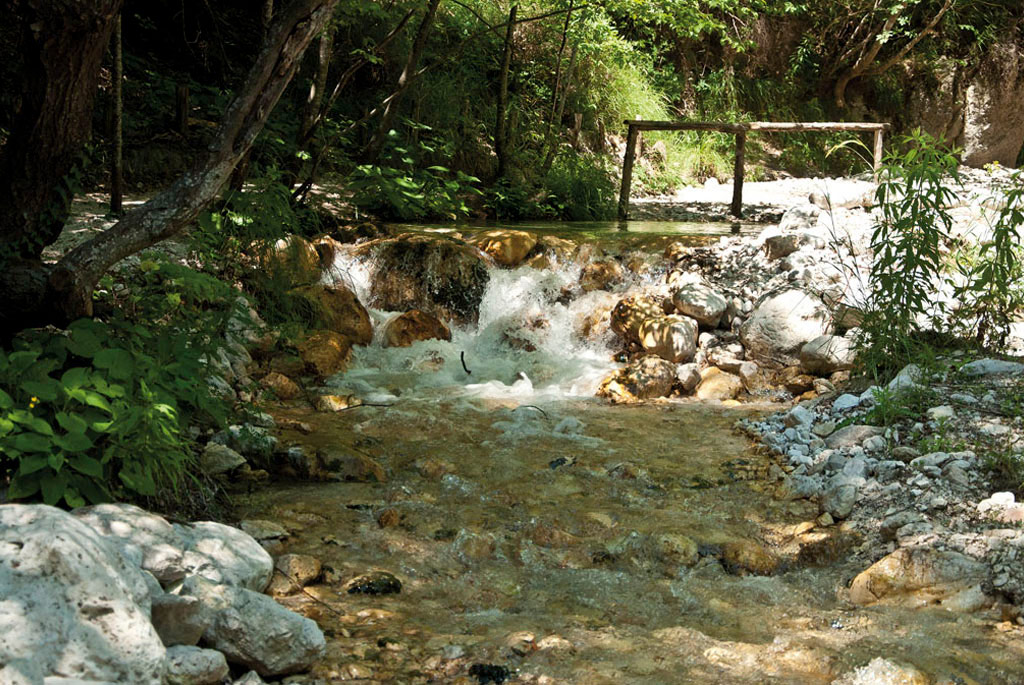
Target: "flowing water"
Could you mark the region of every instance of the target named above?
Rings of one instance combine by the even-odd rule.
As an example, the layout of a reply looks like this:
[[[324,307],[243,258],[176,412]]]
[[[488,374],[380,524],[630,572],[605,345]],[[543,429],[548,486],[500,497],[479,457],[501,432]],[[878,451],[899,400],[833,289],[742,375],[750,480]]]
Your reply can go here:
[[[828,683],[879,656],[915,667],[935,682],[972,683],[1024,682],[1024,648],[1017,634],[995,630],[998,615],[887,608],[856,609],[845,600],[845,587],[865,565],[848,561],[860,540],[841,526],[816,529],[814,504],[774,500],[767,476],[772,464],[732,428],[735,420],[760,408],[727,409],[678,400],[614,407],[592,397],[599,381],[615,366],[610,332],[580,333],[582,322],[615,297],[598,291],[567,301],[563,289],[579,277],[579,265],[550,270],[494,270],[475,325],[453,329],[453,341],[423,341],[408,348],[358,347],[350,369],[330,382],[372,404],[327,416],[293,408],[278,415],[314,424],[312,435],[286,431],[283,439],[326,452],[345,452],[376,461],[386,472],[386,481],[277,484],[243,498],[244,517],[276,520],[293,532],[284,549],[317,556],[330,568],[327,581],[285,601],[318,620],[328,635],[329,653],[313,674],[331,680],[390,683],[544,682],[549,683]],[[350,594],[346,582],[371,571],[387,571],[403,583],[398,594]],[[368,285],[365,265],[348,262],[337,265],[365,300]],[[377,328],[392,314],[374,311]]]

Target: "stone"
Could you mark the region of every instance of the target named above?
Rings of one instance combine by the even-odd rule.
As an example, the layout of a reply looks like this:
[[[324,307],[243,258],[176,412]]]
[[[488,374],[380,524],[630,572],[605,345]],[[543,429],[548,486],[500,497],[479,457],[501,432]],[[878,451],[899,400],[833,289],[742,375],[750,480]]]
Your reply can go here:
[[[820,502],[820,509],[822,513],[827,513],[837,520],[845,519],[851,514],[857,500],[859,488],[855,481],[851,479],[840,478],[827,488]]]
[[[696,353],[696,344],[698,329],[697,323],[692,319],[685,316],[667,315],[647,319],[642,322],[637,332],[640,344],[648,354],[654,354],[673,363],[690,362]]]
[[[165,685],[219,685],[229,674],[229,668],[224,655],[218,651],[190,646],[175,646],[168,649],[165,664]]]
[[[621,264],[616,259],[605,259],[585,264],[582,268],[580,278],[580,286],[584,293],[599,290],[607,290],[624,279],[625,273]]]
[[[699,552],[697,543],[687,536],[677,533],[664,533],[657,536],[655,540],[660,557],[668,563],[689,567],[694,565],[699,559]]]
[[[197,576],[186,578],[181,593],[197,597],[211,613],[211,621],[203,637],[204,644],[223,653],[229,661],[254,670],[262,676],[281,676],[306,670],[326,652],[326,640],[315,622],[283,608],[271,598],[248,589],[215,583]]]
[[[265,463],[269,461],[277,444],[277,439],[269,434],[266,429],[256,426],[245,424],[235,424],[216,434],[211,438],[211,442],[228,446],[249,460]]]
[[[186,525],[174,524],[174,528],[185,542],[184,565],[188,573],[198,575],[214,583],[222,583],[262,592],[269,582],[273,567],[273,559],[254,538],[239,529],[219,523],[207,521]]]
[[[273,521],[262,519],[248,519],[240,521],[239,527],[245,534],[250,536],[255,540],[259,542],[267,540],[279,540],[289,537],[289,530],[280,524]]]
[[[417,309],[431,313],[446,321],[461,323],[475,323],[478,317],[480,304],[489,279],[488,258],[476,247],[442,236],[406,234],[397,237],[368,242],[356,247],[352,253],[368,266],[371,286],[370,303],[374,307],[388,311],[406,311]]]
[[[855,351],[851,342],[848,338],[831,335],[823,335],[810,341],[801,347],[800,354],[800,362],[803,369],[809,373],[825,376],[838,371],[852,369],[855,357]]]
[[[496,229],[476,234],[469,242],[477,247],[492,258],[501,266],[512,267],[519,265],[537,244],[538,240],[536,234],[518,230]]]
[[[803,345],[820,336],[830,333],[829,315],[821,301],[805,292],[794,289],[770,296],[762,300],[740,329],[740,338],[749,356],[755,360],[784,366],[799,364],[799,353]]]
[[[783,416],[784,425],[791,427],[810,426],[813,422],[815,417],[813,412],[803,406],[797,405]]]
[[[340,395],[330,394],[328,395],[316,395],[313,399],[312,403],[315,410],[325,413],[331,413],[338,412],[362,405],[363,401],[359,398],[353,395]]]
[[[744,389],[743,383],[739,376],[725,372],[715,367],[710,367],[701,372],[701,381],[695,392],[697,398],[703,400],[726,400],[735,399]]]
[[[677,312],[695,320],[700,324],[712,329],[717,327],[727,307],[727,301],[722,295],[708,284],[700,280],[694,280],[679,284],[672,293],[672,302]]]
[[[857,605],[869,605],[879,603],[911,607],[938,606],[955,611],[974,612],[987,602],[979,588],[989,575],[986,565],[962,554],[952,551],[941,551],[929,548],[900,548],[869,567],[855,578],[850,588],[850,601]]]
[[[629,364],[624,368],[605,379],[598,390],[598,396],[605,397],[615,402],[629,402],[666,396],[670,393],[676,379],[676,368],[674,364],[655,355],[647,355]]]
[[[1019,106],[1024,97],[1024,53],[1019,44],[1011,40],[996,42],[990,46],[979,62],[964,95],[962,141],[957,139],[956,144],[963,148],[963,164],[979,167],[992,162],[998,162],[1009,169],[1016,166],[1024,139],[1024,110]]]
[[[949,405],[942,405],[930,408],[926,412],[926,414],[930,420],[937,421],[942,421],[952,419],[956,413],[954,408]]]
[[[859,446],[867,439],[871,437],[883,435],[884,429],[878,427],[858,424],[846,426],[832,433],[826,440],[826,445],[831,449],[835,449],[850,448]]]
[[[314,283],[320,278],[321,268],[320,256],[315,247],[305,238],[294,234],[278,240],[269,247],[259,258],[260,265],[272,277],[291,283],[299,284]]]
[[[271,392],[278,400],[287,401],[296,398],[301,394],[301,388],[292,380],[285,375],[276,371],[272,371],[260,380],[260,385]]]
[[[197,598],[166,593],[152,597],[151,622],[165,646],[186,645],[196,645],[208,625],[209,617]]]
[[[373,327],[369,313],[353,291],[344,285],[338,283],[331,285],[315,285],[307,286],[290,291],[291,295],[307,300],[314,309],[314,318],[319,319],[324,329],[340,334],[356,345],[369,345],[373,339]]]
[[[72,514],[80,521],[105,537],[109,542],[117,547],[126,558],[136,559],[138,567],[150,573],[162,584],[172,583],[184,577],[186,572],[183,561],[185,542],[166,519],[130,504],[120,503],[109,503],[77,508]]]
[[[833,681],[831,685],[930,685],[931,679],[912,666],[899,665],[881,657],[877,657],[866,665],[856,669]]]
[[[920,367],[914,364],[908,364],[888,383],[887,388],[891,391],[898,391],[918,386],[921,382],[923,378],[923,372]]]
[[[105,535],[69,513],[44,505],[0,504],[0,664],[7,665],[0,673],[6,683],[11,671],[34,675],[22,682],[42,683],[44,677],[53,676],[75,680],[160,685],[166,650],[149,619],[149,588],[142,571],[133,565]]]
[[[850,394],[842,394],[833,401],[832,408],[833,412],[841,412],[850,410],[859,406],[861,402],[860,397]]]
[[[273,596],[284,596],[294,594],[317,579],[322,573],[322,565],[320,561],[312,556],[300,554],[286,554],[278,558],[275,562],[275,574],[266,592]]]
[[[676,377],[684,393],[689,393],[693,392],[701,380],[700,374],[697,363],[692,363],[680,364],[677,368]]]
[[[452,337],[451,331],[445,323],[435,316],[420,310],[411,310],[395,317],[388,321],[384,328],[383,335],[383,346],[388,347],[408,347],[419,341],[436,339],[450,341]]]
[[[298,344],[298,351],[307,371],[321,379],[325,379],[345,369],[351,357],[352,342],[342,334],[332,331],[319,330],[313,332],[304,340]]]
[[[246,463],[245,458],[235,451],[225,445],[210,442],[205,447],[199,458],[199,468],[204,474],[212,476],[226,473]]]
[[[834,432],[837,427],[837,422],[829,420],[820,422],[814,425],[812,429],[813,434],[821,438],[826,438]]]
[[[964,365],[960,370],[961,373],[969,377],[980,377],[994,375],[1019,375],[1024,374],[1024,363],[994,359],[980,359]]]
[[[345,451],[329,451],[320,454],[324,469],[343,481],[366,482],[375,482],[382,483],[388,480],[384,469],[377,461],[370,457],[362,454]]]
[[[664,316],[665,312],[659,299],[646,295],[633,295],[621,299],[612,310],[610,317],[611,329],[627,343],[639,343],[639,328],[646,319]]]
[[[762,546],[752,541],[726,543],[723,547],[722,556],[722,564],[729,573],[736,575],[747,575],[768,576],[774,574],[778,569],[781,560]]]

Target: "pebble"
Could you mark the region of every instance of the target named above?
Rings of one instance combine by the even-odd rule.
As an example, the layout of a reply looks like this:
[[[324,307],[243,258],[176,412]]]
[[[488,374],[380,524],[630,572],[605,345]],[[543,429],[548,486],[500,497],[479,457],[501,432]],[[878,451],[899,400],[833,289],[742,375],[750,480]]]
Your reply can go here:
[[[833,412],[843,412],[858,407],[861,403],[861,398],[851,394],[842,394],[833,402],[832,409]]]

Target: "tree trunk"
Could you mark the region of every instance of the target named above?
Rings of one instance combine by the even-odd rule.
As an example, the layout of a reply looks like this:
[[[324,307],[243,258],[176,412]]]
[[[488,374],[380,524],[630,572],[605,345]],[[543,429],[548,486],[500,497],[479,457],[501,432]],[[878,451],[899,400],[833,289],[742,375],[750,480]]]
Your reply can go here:
[[[91,313],[92,293],[100,277],[114,264],[126,257],[176,234],[192,221],[217,196],[236,164],[245,156],[295,72],[302,54],[314,36],[322,30],[339,0],[293,0],[274,20],[262,49],[240,90],[224,113],[216,139],[205,158],[168,188],[143,205],[129,212],[114,226],[66,254],[50,272],[46,283],[45,308],[24,309],[34,301],[38,303],[40,294],[31,291],[33,280],[27,277],[20,278],[18,283],[29,283],[29,290],[20,292],[20,301],[8,302],[20,308],[16,311],[8,309],[0,314],[0,324],[62,323]],[[0,272],[0,284],[10,279]]]
[[[91,119],[101,66],[123,0],[68,0],[61,2],[16,2],[8,15],[22,27],[21,51],[25,70],[21,104],[0,157],[0,273],[8,259],[38,260],[44,247],[54,242],[63,228],[74,192],[71,172],[91,133]]]
[[[496,176],[499,180],[505,176],[508,160],[507,146],[506,121],[508,105],[508,84],[512,53],[513,41],[518,10],[518,4],[513,4],[510,10],[504,45],[497,104],[494,144],[497,160],[497,169]]]
[[[410,81],[413,77],[429,36],[433,20],[441,0],[428,0],[427,8],[416,35],[405,65],[399,78],[395,92],[387,104],[384,110],[376,132],[367,146],[363,156],[366,161],[375,161],[378,157],[390,130],[403,95]]]
[[[123,189],[123,98],[122,89],[123,73],[122,50],[122,19],[120,15],[116,18],[113,36],[113,68],[112,73],[113,125],[113,140],[111,160],[111,172],[110,213],[117,216],[122,212]]]
[[[315,76],[310,85],[304,108],[302,120],[300,124],[298,139],[301,145],[308,141],[316,120],[320,113],[324,98],[333,51],[334,27],[329,25],[320,37],[317,54],[317,67]]]

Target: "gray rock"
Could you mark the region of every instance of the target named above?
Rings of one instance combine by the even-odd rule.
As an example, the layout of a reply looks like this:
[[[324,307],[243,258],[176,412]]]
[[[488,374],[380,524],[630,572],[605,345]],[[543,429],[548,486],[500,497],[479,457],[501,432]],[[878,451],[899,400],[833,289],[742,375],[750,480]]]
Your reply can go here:
[[[915,364],[908,364],[888,383],[887,388],[891,391],[897,391],[906,389],[920,385],[924,375],[922,369]]]
[[[851,480],[839,480],[834,484],[830,485],[821,499],[820,506],[822,513],[827,513],[837,520],[845,519],[850,515],[856,503],[859,489],[857,483]]]
[[[894,460],[886,460],[878,463],[875,468],[875,474],[877,479],[883,482],[889,482],[901,477],[907,467],[903,462]]]
[[[721,318],[727,307],[727,301],[721,294],[705,282],[699,281],[691,281],[680,284],[672,293],[672,302],[677,312],[694,319],[699,323],[710,328],[718,327]]]
[[[879,427],[864,425],[851,425],[842,428],[831,434],[825,441],[827,446],[832,449],[852,448],[860,445],[867,439],[874,436],[881,436],[885,430]]]
[[[696,352],[696,344],[698,329],[697,322],[687,316],[673,315],[645,319],[638,328],[639,342],[646,352],[656,355],[668,361],[676,363],[692,361]]]
[[[166,650],[149,620],[148,587],[141,571],[129,564],[111,541],[76,517],[47,505],[0,505],[0,664],[18,663],[28,664],[35,683],[48,676],[122,683],[159,685]]]
[[[884,449],[887,444],[886,440],[882,435],[877,435],[866,438],[863,442],[862,447],[865,451],[872,452],[876,452]]]
[[[758,359],[785,365],[796,365],[799,361],[799,352],[804,344],[822,335],[830,333],[829,317],[826,309],[820,300],[800,290],[793,289],[768,297],[761,302],[740,329],[740,338],[748,353]]]
[[[857,396],[850,394],[843,394],[836,398],[833,403],[832,408],[833,412],[840,412],[855,408],[860,405],[861,399]]]
[[[211,437],[211,442],[226,445],[248,459],[254,460],[258,463],[268,463],[277,444],[277,439],[269,434],[265,428],[251,425],[233,425]]]
[[[78,508],[71,513],[86,525],[104,536],[130,558],[138,556],[138,565],[150,573],[165,586],[184,577],[183,554],[185,542],[168,521],[162,517],[130,504],[112,503]]]
[[[831,335],[823,335],[812,340],[803,345],[800,350],[800,362],[803,369],[808,373],[820,375],[828,375],[837,371],[851,369],[855,358],[855,350],[850,340],[843,337]]]
[[[245,458],[235,451],[225,445],[213,442],[209,442],[206,446],[199,460],[199,467],[202,472],[208,475],[216,475],[228,472],[246,463]]]
[[[265,685],[265,681],[254,671],[250,671],[241,678],[235,681],[232,685]]]
[[[697,363],[680,364],[677,368],[677,379],[684,392],[689,393],[693,392],[699,383],[701,379]]]
[[[167,650],[165,677],[165,685],[215,685],[221,683],[229,674],[229,668],[224,655],[218,651],[190,646],[174,646]]]
[[[783,482],[778,493],[779,498],[785,500],[810,499],[821,495],[822,485],[820,480],[811,476],[791,475],[786,478]]]
[[[842,468],[842,474],[851,478],[858,478],[865,479],[869,474],[869,469],[867,461],[862,457],[855,457],[846,461]]]
[[[784,417],[784,425],[791,427],[810,426],[814,419],[814,413],[802,406],[794,406]]]
[[[262,676],[279,676],[306,670],[325,653],[326,645],[324,635],[313,621],[286,609],[267,596],[243,588],[215,584],[197,576],[190,576],[183,584],[182,593],[198,597],[212,613],[212,620],[203,637],[204,644],[224,653],[230,661],[254,670]]]
[[[926,520],[923,514],[913,510],[905,510],[890,515],[883,519],[879,529],[880,535],[883,541],[891,541],[896,539],[898,531],[909,524],[913,524],[922,522]]]
[[[821,214],[820,208],[812,204],[806,204],[802,205],[795,205],[786,210],[780,220],[777,230],[784,233],[794,231],[808,230],[815,227]]]
[[[272,540],[278,540],[288,537],[289,533],[287,529],[278,523],[272,521],[261,519],[249,519],[240,522],[239,526],[244,533],[251,536],[257,541]]]
[[[185,541],[184,566],[189,573],[200,575],[213,582],[242,587],[259,592],[263,591],[269,583],[273,567],[273,560],[267,551],[253,538],[237,528],[214,522],[199,522],[186,526],[175,524],[174,528]]]
[[[210,617],[199,600],[195,597],[165,593],[154,598],[152,605],[151,621],[164,645],[169,647],[180,645],[189,646],[197,644],[209,623]]]

